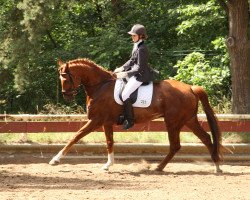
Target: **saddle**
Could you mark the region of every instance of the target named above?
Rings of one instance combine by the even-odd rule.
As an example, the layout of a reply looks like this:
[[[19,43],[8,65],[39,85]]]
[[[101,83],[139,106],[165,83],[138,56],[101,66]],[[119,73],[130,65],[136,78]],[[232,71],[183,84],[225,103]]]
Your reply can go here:
[[[130,96],[131,102],[132,100],[133,107],[145,107],[143,108],[150,106],[152,100],[153,88],[153,82],[149,82],[148,84],[142,84],[138,89],[133,92]],[[122,99],[121,98],[121,94],[126,84],[126,82],[121,79],[117,79],[115,85],[114,94],[114,98],[117,104],[118,103],[119,105],[123,105]]]

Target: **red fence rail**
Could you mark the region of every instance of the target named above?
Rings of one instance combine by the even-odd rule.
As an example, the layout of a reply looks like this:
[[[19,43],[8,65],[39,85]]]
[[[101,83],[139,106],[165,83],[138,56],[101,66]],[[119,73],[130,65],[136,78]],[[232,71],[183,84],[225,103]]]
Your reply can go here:
[[[85,124],[87,120],[85,115],[0,115],[0,133],[31,133],[54,132],[76,132]],[[219,121],[219,125],[222,132],[250,132],[250,115],[216,115]],[[128,131],[132,132],[162,132],[166,131],[165,125],[162,119],[155,120],[145,123],[137,124]],[[201,125],[206,131],[210,130],[207,123],[205,115],[198,115],[199,121]],[[114,132],[122,132],[125,131],[121,129],[121,126],[114,126]],[[190,132],[190,129],[184,126],[182,131],[186,132]],[[102,129],[99,129],[95,131],[102,131]]]

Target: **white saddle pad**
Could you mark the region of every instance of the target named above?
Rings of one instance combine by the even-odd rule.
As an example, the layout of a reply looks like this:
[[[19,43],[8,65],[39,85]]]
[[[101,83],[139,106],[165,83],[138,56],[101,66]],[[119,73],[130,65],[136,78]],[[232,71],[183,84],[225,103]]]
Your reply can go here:
[[[148,85],[144,86],[140,86],[138,90],[138,96],[136,101],[133,105],[133,107],[146,107],[150,106],[152,98],[153,90],[153,82],[150,82]],[[114,93],[114,98],[117,103],[121,105],[123,105],[123,103],[119,97],[120,92],[122,89],[124,84],[125,84],[122,79],[117,79],[115,84]]]

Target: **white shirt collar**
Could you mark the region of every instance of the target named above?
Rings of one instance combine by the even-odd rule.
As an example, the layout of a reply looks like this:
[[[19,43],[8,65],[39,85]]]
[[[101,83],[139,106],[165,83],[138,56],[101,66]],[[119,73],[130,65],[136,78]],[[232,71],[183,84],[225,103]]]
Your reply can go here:
[[[138,44],[142,42],[142,39],[140,39],[140,40],[134,43],[134,45],[138,46]]]
[[[133,48],[132,52],[134,52],[138,47],[138,46],[142,41],[142,39],[138,40],[140,41],[135,42]]]

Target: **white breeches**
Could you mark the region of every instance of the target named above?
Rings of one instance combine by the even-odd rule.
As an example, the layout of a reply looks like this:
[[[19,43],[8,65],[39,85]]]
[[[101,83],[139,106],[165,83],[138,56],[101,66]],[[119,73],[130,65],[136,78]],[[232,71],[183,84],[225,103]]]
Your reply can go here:
[[[122,93],[122,99],[123,101],[127,100],[130,96],[143,82],[137,81],[135,76],[132,76],[128,81]]]

